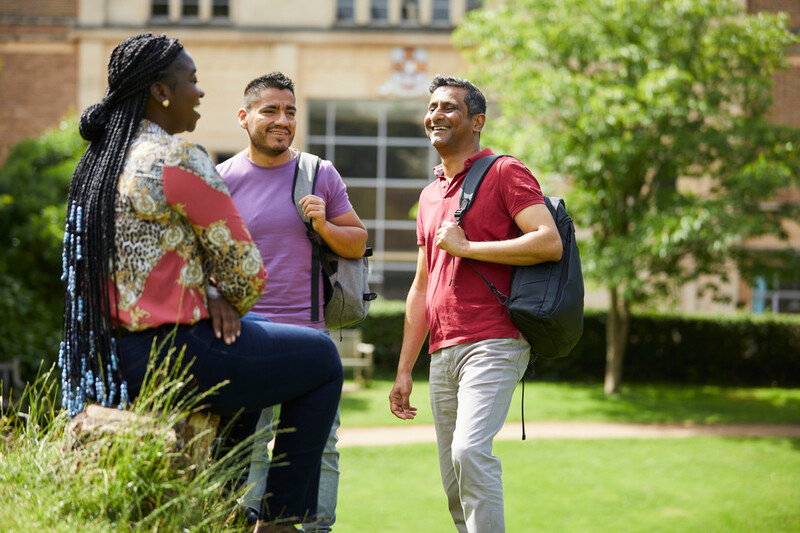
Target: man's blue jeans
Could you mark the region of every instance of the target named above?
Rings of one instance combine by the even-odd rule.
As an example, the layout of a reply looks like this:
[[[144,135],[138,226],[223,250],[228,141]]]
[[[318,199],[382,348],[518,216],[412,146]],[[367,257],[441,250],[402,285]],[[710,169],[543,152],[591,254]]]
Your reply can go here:
[[[338,442],[338,429],[340,425],[340,414],[338,408],[322,457],[316,520],[303,522],[303,532],[308,533],[327,533],[331,531],[336,518],[335,513],[338,497],[339,473],[339,460],[340,454],[336,446]],[[271,406],[262,410],[255,430],[262,436],[254,442],[247,482],[248,488],[246,493],[239,501],[242,508],[257,510],[266,488],[266,480],[271,462],[269,445],[275,435],[274,426],[280,417],[280,406]],[[326,334],[331,335],[327,329],[322,329]]]
[[[315,521],[306,521],[303,525],[303,531],[307,533],[323,533],[330,532],[335,520],[335,513],[338,496],[339,472],[339,451],[335,448],[338,441],[338,429],[340,425],[340,418],[338,410],[322,456],[321,473],[320,477],[317,516]],[[256,430],[260,436],[254,443],[247,484],[249,489],[239,501],[243,508],[257,510],[262,496],[265,492],[266,480],[270,465],[269,443],[274,437],[274,430],[273,425],[281,416],[280,406],[267,407],[262,411],[257,423]]]
[[[272,470],[267,481],[267,497],[262,504],[260,516],[265,519],[284,517],[304,518],[316,516],[321,458],[338,407],[343,379],[342,367],[335,345],[327,335],[309,328],[274,323],[256,314],[249,313],[242,318],[241,335],[234,344],[228,345],[215,337],[210,320],[203,320],[191,326],[166,326],[124,336],[119,342],[120,367],[132,398],[139,393],[150,355],[153,339],[157,338],[157,344],[174,330],[176,336],[171,344],[178,348],[186,347],[184,362],[192,364],[190,371],[194,379],[188,388],[196,387],[201,393],[224,381],[230,382],[207,399],[211,412],[228,415],[241,411],[254,412],[275,404],[282,404],[280,428],[294,428],[292,432],[280,431],[275,440],[274,455],[285,457],[287,465]],[[160,361],[167,353],[166,346],[157,356]]]

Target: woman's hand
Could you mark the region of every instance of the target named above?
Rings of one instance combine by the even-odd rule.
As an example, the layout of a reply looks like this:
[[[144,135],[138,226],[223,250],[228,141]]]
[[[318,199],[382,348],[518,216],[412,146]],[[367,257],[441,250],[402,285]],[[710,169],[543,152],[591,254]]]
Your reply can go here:
[[[235,308],[224,298],[214,286],[210,285],[206,288],[207,302],[207,306],[215,335],[219,339],[223,339],[225,343],[229,345],[235,343],[241,332],[241,324],[239,315]]]

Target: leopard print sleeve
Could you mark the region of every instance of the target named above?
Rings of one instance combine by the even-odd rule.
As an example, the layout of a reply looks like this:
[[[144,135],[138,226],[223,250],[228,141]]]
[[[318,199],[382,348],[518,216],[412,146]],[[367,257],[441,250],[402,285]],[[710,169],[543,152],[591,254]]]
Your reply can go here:
[[[260,254],[231,198],[227,188],[204,149],[183,140],[180,149],[171,151],[174,157],[165,163],[162,175],[164,192],[167,202],[189,222],[198,242],[197,264],[202,265],[205,276],[213,277],[221,293],[242,315],[256,303],[265,287],[267,275]]]

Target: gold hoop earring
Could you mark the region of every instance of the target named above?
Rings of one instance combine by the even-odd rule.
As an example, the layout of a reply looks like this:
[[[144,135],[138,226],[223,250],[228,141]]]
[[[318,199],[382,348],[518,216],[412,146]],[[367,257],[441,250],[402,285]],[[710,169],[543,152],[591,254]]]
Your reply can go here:
[[[162,106],[165,108],[169,107],[170,103],[169,99],[166,99],[162,101]]]

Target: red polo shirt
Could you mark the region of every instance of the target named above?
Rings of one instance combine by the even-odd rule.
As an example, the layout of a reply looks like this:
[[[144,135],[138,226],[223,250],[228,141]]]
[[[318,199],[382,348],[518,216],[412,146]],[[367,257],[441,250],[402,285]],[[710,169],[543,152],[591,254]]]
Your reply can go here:
[[[417,221],[417,243],[425,248],[428,276],[426,299],[426,317],[430,332],[429,347],[431,353],[445,347],[495,338],[516,338],[520,333],[511,321],[505,308],[475,271],[461,258],[456,258],[434,245],[436,231],[444,221],[455,221],[454,212],[458,207],[462,181],[474,160],[493,153],[487,148],[466,160],[464,169],[448,185],[441,166],[434,168],[437,179],[422,190],[420,197]],[[532,205],[545,203],[537,180],[522,163],[512,157],[505,157],[496,161],[483,180],[470,209],[460,223],[470,241],[496,241],[517,237],[518,229],[513,219],[522,209]],[[512,266],[472,260],[473,265],[504,294],[508,294]]]

